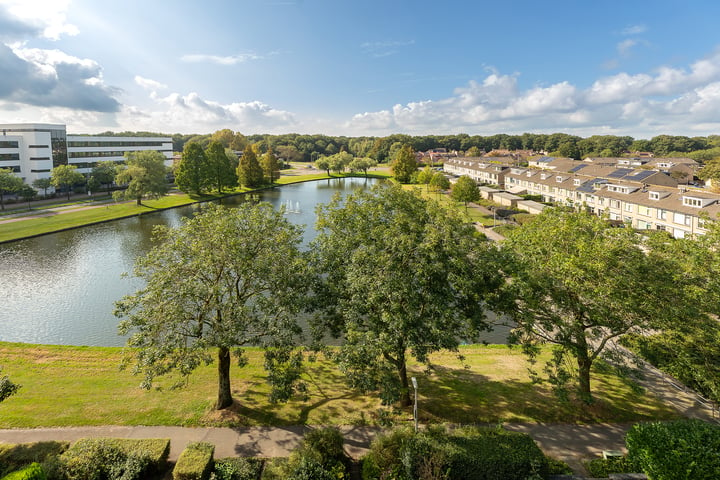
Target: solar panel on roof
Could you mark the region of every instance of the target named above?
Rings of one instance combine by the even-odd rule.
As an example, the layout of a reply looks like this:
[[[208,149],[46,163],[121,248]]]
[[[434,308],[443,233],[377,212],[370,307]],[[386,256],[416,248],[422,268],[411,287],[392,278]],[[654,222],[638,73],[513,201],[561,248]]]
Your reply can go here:
[[[612,178],[621,178],[626,176],[632,172],[634,170],[625,168],[619,168],[607,175],[607,177]]]
[[[595,183],[596,179],[592,179],[585,182],[576,188],[576,191],[579,191],[589,193],[593,193],[594,191],[593,184]]]
[[[587,166],[586,164],[581,164],[576,166],[571,169],[569,171],[574,173]]]
[[[628,180],[641,181],[656,173],[657,172],[651,171],[640,171],[635,174],[626,178],[628,178]]]

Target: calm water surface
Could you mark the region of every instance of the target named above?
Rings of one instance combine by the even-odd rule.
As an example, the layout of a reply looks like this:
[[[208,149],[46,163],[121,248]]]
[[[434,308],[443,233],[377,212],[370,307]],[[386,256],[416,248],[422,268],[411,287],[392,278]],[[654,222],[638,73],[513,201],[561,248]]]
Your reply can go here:
[[[0,341],[66,345],[119,346],[124,345],[124,339],[117,334],[118,320],[112,313],[114,303],[124,295],[132,293],[144,285],[140,280],[123,274],[132,270],[136,258],[151,249],[151,231],[155,225],[178,226],[182,217],[190,216],[203,206],[194,205],[11,243],[0,246]],[[290,221],[305,226],[304,244],[315,238],[315,205],[328,202],[336,192],[347,192],[376,183],[374,179],[346,178],[303,183],[261,192],[260,199],[279,207],[284,205],[294,211],[286,214]],[[491,343],[504,343],[506,328],[487,334],[485,340]],[[245,201],[244,197],[238,196],[222,200],[227,206],[237,206]]]

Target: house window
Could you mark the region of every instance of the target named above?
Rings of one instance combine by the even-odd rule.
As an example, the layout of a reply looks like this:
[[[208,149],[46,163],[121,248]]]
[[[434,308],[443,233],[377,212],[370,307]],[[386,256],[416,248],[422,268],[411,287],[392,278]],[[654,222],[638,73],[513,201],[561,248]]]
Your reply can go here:
[[[574,186],[580,186],[581,184],[581,180],[579,179],[574,179]]]
[[[702,207],[702,200],[698,198],[688,197],[683,197],[683,205],[692,207],[696,207],[698,208]]]
[[[659,209],[658,212],[658,219],[665,220],[667,220],[667,211],[662,209]]]
[[[691,225],[692,220],[691,216],[676,212],[675,214],[674,212],[673,219],[674,223],[688,226]]]
[[[651,216],[652,214],[652,209],[648,207],[640,205],[639,204],[637,211],[639,215],[647,216]]]
[[[632,212],[633,210],[633,204],[629,203],[625,203],[624,208],[626,212]]]
[[[610,207],[613,208],[620,208],[620,201],[618,200],[610,200]]]
[[[649,199],[652,200],[658,200],[660,199],[660,195],[659,192],[655,192],[651,191],[650,193],[649,191]]]
[[[604,205],[605,203],[605,199],[603,197],[599,197],[598,200],[598,204],[600,205]]]

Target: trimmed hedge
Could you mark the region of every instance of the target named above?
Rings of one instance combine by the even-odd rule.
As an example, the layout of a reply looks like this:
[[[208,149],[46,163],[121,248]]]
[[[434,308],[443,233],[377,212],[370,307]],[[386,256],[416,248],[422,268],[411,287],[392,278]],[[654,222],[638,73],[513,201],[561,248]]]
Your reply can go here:
[[[529,436],[496,428],[468,427],[452,430],[441,427],[432,427],[416,434],[412,428],[404,427],[375,439],[367,456],[363,459],[362,478],[366,480],[393,478],[398,480],[425,479],[508,480],[546,477],[549,472],[547,459],[539,448]]]
[[[215,461],[214,471],[211,480],[258,480],[263,469],[264,460],[260,458],[233,457]]]
[[[631,473],[638,473],[642,471],[642,468],[634,463],[626,456],[621,457],[597,458],[584,463],[584,466],[592,478],[607,478],[610,474]]]
[[[43,469],[40,464],[35,462],[24,468],[20,470],[13,472],[2,478],[2,480],[47,480],[47,477]]]
[[[214,445],[206,442],[194,442],[187,445],[180,455],[173,471],[173,480],[208,480],[213,470],[213,465]]]
[[[34,462],[42,463],[52,458],[56,458],[70,447],[70,442],[52,441],[40,442],[16,444],[0,444],[0,477],[29,465]]]
[[[343,448],[344,441],[342,435],[338,429],[329,427],[312,430],[304,435],[303,441],[292,453],[286,465],[286,480],[336,480],[349,478],[349,472],[350,460],[346,455]]]
[[[68,450],[59,457],[56,467],[61,477],[67,480],[103,480],[108,479],[137,480],[144,478],[149,474],[164,471],[169,451],[170,439],[128,439],[106,438],[88,438],[79,440],[73,444]]]
[[[720,426],[693,419],[664,422],[637,423],[627,432],[626,443],[630,460],[636,463],[652,480],[716,480],[720,478]]]

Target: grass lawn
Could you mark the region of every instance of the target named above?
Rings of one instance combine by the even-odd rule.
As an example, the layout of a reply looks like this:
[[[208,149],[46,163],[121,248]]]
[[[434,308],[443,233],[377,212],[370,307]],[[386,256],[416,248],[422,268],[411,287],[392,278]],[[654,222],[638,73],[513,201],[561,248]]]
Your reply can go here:
[[[416,191],[418,193],[424,198],[435,200],[443,204],[459,210],[469,222],[477,222],[487,226],[491,226],[494,224],[492,215],[487,215],[472,207],[466,208],[464,204],[455,201],[446,193],[439,193],[428,190],[426,186],[413,184],[404,184],[403,188]]]
[[[322,360],[307,364],[304,378],[308,387],[307,398],[296,398],[287,403],[271,404],[267,399],[268,388],[264,379],[261,350],[249,349],[249,366],[231,369],[235,406],[220,412],[211,409],[218,390],[215,365],[203,367],[189,377],[186,387],[178,389],[159,388],[148,391],[138,388],[141,379],[117,368],[123,355],[120,348],[49,346],[7,343],[0,343],[0,362],[3,372],[22,387],[17,394],[0,403],[0,428],[93,425],[147,425],[222,426],[320,424],[374,424],[378,421],[379,400],[374,395],[362,395],[345,387],[341,373],[329,362]],[[422,366],[411,365],[410,374],[417,377],[419,385],[419,414],[422,421],[464,423],[514,421],[545,422],[627,422],[639,420],[674,418],[678,414],[651,396],[639,393],[621,379],[610,374],[595,372],[592,380],[598,402],[589,409],[573,403],[563,404],[554,397],[546,385],[533,385],[527,375],[525,358],[519,350],[501,346],[466,346],[461,349],[467,368],[451,353],[438,353],[431,358],[437,369],[428,374]],[[396,421],[409,422],[411,409],[392,413]],[[166,379],[159,387],[171,385]]]

